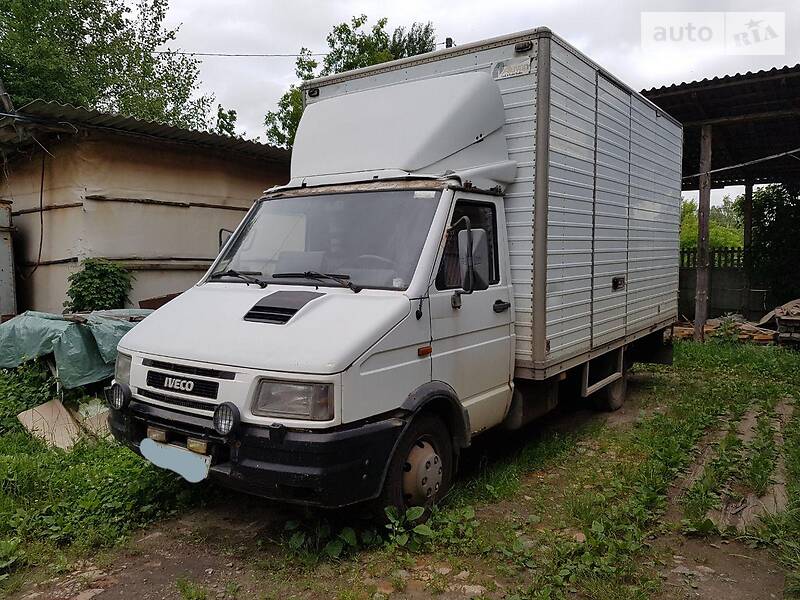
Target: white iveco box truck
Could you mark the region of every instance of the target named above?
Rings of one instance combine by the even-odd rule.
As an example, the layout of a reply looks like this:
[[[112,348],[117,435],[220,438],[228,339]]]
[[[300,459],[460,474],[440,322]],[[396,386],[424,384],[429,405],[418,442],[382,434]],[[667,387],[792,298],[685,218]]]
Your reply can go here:
[[[567,386],[605,410],[618,408],[624,400],[626,370],[633,361],[668,359],[662,333],[677,316],[680,185],[682,126],[547,29],[536,29],[306,82],[303,87],[306,105],[293,151],[290,183],[259,198],[200,283],[144,320],[120,341],[115,381],[108,393],[113,434],[151,461],[196,482],[209,476],[247,492],[292,502],[333,508],[372,499],[379,505],[427,505],[443,496],[453,480],[460,451],[478,434],[493,427],[517,428],[554,407]]]

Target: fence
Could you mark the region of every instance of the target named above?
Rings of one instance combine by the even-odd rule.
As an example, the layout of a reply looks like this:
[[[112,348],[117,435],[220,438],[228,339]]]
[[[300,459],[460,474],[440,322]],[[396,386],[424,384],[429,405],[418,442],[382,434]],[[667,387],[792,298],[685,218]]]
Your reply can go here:
[[[740,313],[751,319],[757,319],[769,309],[770,297],[769,290],[754,288],[747,275],[746,265],[751,256],[742,247],[723,247],[711,249],[709,257],[710,275],[709,306],[709,316],[718,316],[730,313]],[[679,311],[683,317],[691,319],[694,315],[697,254],[697,248],[684,248],[680,250]]]
[[[711,268],[745,268],[746,253],[744,248],[740,247],[722,247],[711,249],[709,259]],[[696,268],[698,252],[697,248],[682,248],[680,251],[680,268]]]

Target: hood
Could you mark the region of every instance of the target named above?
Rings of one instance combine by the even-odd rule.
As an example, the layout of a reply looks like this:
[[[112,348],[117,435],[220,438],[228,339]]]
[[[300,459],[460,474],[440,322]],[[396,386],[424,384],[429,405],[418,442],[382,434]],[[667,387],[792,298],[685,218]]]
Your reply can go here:
[[[229,366],[298,373],[328,374],[341,372],[406,316],[410,310],[410,301],[402,294],[371,293],[366,289],[357,295],[346,289],[327,290],[321,287],[314,295],[314,287],[296,286],[271,286],[265,289],[241,284],[212,283],[192,288],[150,315],[123,337],[119,344],[120,349],[178,359],[183,359]],[[258,304],[260,308],[276,305],[285,311],[291,295],[303,297],[296,312],[285,323],[279,324],[252,320],[252,309]]]

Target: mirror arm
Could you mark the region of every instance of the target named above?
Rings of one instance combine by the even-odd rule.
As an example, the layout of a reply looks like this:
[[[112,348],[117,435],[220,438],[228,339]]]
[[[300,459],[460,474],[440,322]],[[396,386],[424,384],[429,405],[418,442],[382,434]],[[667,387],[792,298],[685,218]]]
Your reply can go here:
[[[233,233],[234,232],[225,228],[220,228],[218,232],[218,250],[221,251],[225,244],[229,240]],[[223,236],[225,233],[229,234],[228,238],[223,241]]]
[[[467,294],[472,294],[473,288],[472,282],[473,276],[474,266],[472,250],[472,235],[471,222],[469,217],[465,215],[449,226],[448,231],[452,230],[463,221],[467,232],[467,275],[469,282],[469,289],[465,288],[460,290],[456,290],[451,298],[451,304],[452,308],[457,309],[461,308],[462,304],[461,296]]]

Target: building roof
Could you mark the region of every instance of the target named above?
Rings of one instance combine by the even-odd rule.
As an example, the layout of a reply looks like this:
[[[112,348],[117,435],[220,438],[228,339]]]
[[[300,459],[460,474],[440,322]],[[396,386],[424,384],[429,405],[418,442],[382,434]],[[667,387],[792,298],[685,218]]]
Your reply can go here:
[[[0,116],[0,147],[13,147],[27,141],[24,132],[28,130],[68,133],[84,129],[104,130],[116,133],[130,134],[142,137],[188,144],[199,147],[244,155],[252,158],[282,163],[288,166],[290,155],[289,150],[250,140],[207,132],[181,128],[127,116],[106,113],[56,102],[41,100],[35,100],[16,110],[15,116]]]
[[[642,94],[684,125],[684,142],[683,163],[684,189],[697,189],[698,177],[691,177],[699,172],[700,134],[702,125],[707,124],[712,126],[712,170],[736,165],[740,166],[711,174],[713,187],[742,184],[751,181],[755,183],[800,182],[800,152],[750,164],[742,164],[789,151],[800,147],[800,64],[754,72],[740,73],[643,90]]]

